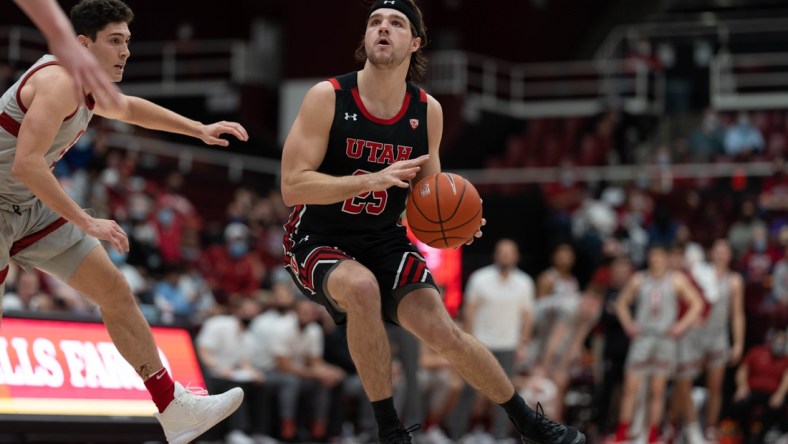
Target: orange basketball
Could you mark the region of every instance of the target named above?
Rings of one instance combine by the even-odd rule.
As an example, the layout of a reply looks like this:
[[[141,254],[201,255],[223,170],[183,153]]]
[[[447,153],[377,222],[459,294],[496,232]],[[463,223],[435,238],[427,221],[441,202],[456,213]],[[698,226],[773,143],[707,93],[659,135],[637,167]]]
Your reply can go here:
[[[462,176],[450,173],[440,173],[423,178],[414,185],[408,198],[406,208],[407,223],[413,234],[421,241],[434,248],[448,248],[460,246],[473,238],[474,233],[480,228],[482,216],[482,204],[480,196],[474,186]]]

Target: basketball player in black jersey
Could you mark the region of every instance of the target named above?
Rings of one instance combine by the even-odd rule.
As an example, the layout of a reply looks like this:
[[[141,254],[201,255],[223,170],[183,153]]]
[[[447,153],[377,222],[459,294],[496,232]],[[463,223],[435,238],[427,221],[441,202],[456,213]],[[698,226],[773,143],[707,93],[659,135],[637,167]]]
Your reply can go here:
[[[427,40],[420,10],[412,0],[379,0],[370,7],[364,39],[356,54],[365,62],[364,69],[316,84],[307,94],[284,146],[282,161],[282,190],[284,202],[295,207],[287,224],[284,243],[287,267],[304,293],[327,308],[337,323],[347,323],[348,346],[364,387],[374,409],[381,443],[411,443],[410,431],[401,425],[392,402],[391,355],[383,321],[395,323],[410,331],[455,365],[467,382],[504,408],[526,443],[585,443],[585,436],[573,428],[557,424],[527,406],[491,353],[471,336],[461,331],[449,317],[425,261],[407,239],[399,218],[404,209],[410,181],[440,172],[438,149],[442,133],[442,112],[439,102],[409,82],[422,80],[427,64],[421,50]]]

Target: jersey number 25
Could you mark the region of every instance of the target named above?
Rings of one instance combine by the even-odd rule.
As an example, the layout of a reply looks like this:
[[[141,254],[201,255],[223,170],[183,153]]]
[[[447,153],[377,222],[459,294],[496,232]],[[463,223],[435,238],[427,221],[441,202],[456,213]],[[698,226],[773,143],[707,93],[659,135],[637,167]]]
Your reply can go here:
[[[381,191],[367,192],[345,200],[342,207],[342,211],[351,214],[360,214],[363,212],[373,215],[380,215],[385,209],[388,197],[388,193],[385,189]],[[352,175],[370,174],[364,170],[358,169]]]

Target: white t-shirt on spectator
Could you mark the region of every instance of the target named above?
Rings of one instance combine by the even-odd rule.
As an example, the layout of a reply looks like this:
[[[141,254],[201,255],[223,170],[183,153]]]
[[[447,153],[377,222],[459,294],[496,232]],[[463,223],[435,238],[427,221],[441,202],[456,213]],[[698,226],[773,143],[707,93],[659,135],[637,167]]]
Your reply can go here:
[[[519,342],[522,325],[522,313],[526,310],[532,311],[535,297],[535,287],[533,279],[523,271],[518,269],[511,270],[505,280],[501,275],[499,269],[496,265],[489,265],[478,270],[471,274],[467,285],[465,294],[469,302],[479,302],[473,322],[473,335],[483,344],[491,350],[498,351],[508,351],[515,350]]]
[[[314,323],[310,323],[302,331],[297,323],[279,323],[281,329],[279,333],[278,340],[273,343],[272,350],[275,357],[287,357],[297,366],[304,365],[311,358],[321,358],[323,355],[323,332],[321,327]]]
[[[215,360],[223,367],[231,369],[238,367],[249,355],[253,339],[248,331],[242,331],[239,320],[234,316],[228,315],[221,315],[211,317],[205,320],[201,329],[195,340],[198,347],[203,347],[210,350]],[[209,373],[216,377],[216,369],[208,369]]]
[[[276,356],[274,353],[275,344],[284,340],[284,333],[293,328],[297,328],[298,321],[296,315],[293,311],[283,314],[274,309],[270,309],[257,317],[251,324],[249,329],[254,339],[254,351],[252,355],[252,365],[263,372],[272,370],[276,368]]]

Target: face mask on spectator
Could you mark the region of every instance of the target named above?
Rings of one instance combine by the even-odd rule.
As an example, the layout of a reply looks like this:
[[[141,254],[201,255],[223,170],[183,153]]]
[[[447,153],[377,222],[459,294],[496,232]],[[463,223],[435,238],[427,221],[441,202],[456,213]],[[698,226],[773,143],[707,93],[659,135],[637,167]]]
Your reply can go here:
[[[766,250],[766,245],[767,247],[766,241],[762,239],[760,239],[754,241],[754,249],[758,252],[762,252]]]
[[[157,213],[157,218],[160,224],[164,226],[169,226],[174,222],[175,215],[172,209],[168,208],[161,208]]]
[[[244,328],[248,328],[251,323],[253,319],[249,318],[240,318],[239,320]]]
[[[245,241],[234,241],[229,244],[228,249],[230,256],[234,258],[238,258],[246,254],[248,250],[248,247]]]

